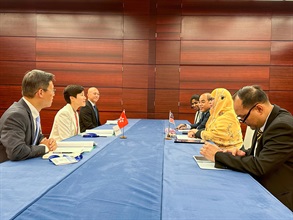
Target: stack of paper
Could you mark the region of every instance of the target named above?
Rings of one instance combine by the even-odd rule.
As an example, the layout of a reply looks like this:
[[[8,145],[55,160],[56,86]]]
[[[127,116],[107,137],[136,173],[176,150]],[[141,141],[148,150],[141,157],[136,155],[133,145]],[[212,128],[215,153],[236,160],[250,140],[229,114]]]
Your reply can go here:
[[[189,135],[176,135],[176,138],[174,142],[177,143],[199,143],[197,144],[201,143],[203,143],[205,142],[201,139],[197,138],[191,138],[187,136]]]
[[[86,130],[85,134],[86,133],[93,133],[97,134],[97,135],[102,137],[103,136],[113,136],[114,132],[113,129],[99,129],[95,130]]]
[[[60,141],[62,142],[57,142],[57,149],[53,152],[60,153],[65,153],[76,152],[74,153],[83,152],[90,152],[93,148],[95,144],[94,141]]]
[[[117,125],[118,120],[108,120],[107,119],[106,124],[113,125]]]
[[[206,159],[205,157],[201,156],[195,156],[197,155],[193,156],[194,160],[197,162],[198,166],[202,169],[210,169],[223,170],[219,168],[215,168],[215,163]]]

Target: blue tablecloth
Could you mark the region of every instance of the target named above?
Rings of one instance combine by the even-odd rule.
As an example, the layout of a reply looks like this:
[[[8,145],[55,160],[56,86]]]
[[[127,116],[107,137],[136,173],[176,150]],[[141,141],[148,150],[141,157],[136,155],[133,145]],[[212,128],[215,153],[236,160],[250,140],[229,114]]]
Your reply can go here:
[[[38,158],[21,162],[5,162],[0,165],[1,173],[1,220],[16,217],[16,219],[131,219],[220,219],[293,219],[292,212],[281,203],[249,175],[229,170],[201,170],[191,156],[198,155],[201,145],[176,143],[171,140],[164,140],[164,130],[168,124],[166,120],[134,120],[124,129],[127,139],[113,138],[100,138],[95,141],[101,141],[93,152],[86,154],[84,159],[76,164],[61,166],[55,166],[46,161]],[[80,140],[81,136],[76,136],[70,140]]]

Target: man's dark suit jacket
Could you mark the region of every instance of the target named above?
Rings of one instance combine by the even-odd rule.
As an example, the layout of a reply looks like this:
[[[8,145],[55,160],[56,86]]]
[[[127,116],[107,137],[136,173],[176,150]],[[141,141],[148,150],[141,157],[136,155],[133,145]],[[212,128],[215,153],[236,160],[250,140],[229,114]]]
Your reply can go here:
[[[216,167],[224,167],[239,171],[246,172],[250,174],[293,212],[293,117],[289,112],[275,105],[268,119],[261,138],[260,139],[256,151],[256,156],[254,157],[254,151],[256,140],[256,131],[254,134],[251,148],[245,151],[247,155],[242,157],[238,156],[235,157],[227,153],[217,152],[215,156]]]
[[[87,129],[91,129],[101,125],[99,118],[99,112],[97,107],[98,118],[96,118],[94,110],[91,103],[87,100],[86,105],[87,106],[82,107],[79,112],[80,126],[80,131],[83,132],[87,130]]]
[[[207,112],[204,112],[203,111],[202,116],[198,123],[194,124],[191,124],[191,129],[196,129],[201,130],[205,129],[206,122],[208,121],[210,115],[210,111],[208,110]]]
[[[34,157],[42,156],[46,152],[45,146],[32,145],[34,137],[34,131],[35,131],[32,113],[31,112],[28,106],[23,99],[18,100],[20,101],[14,103],[5,111],[0,120],[0,163],[10,159],[11,160],[22,160]],[[40,132],[38,137],[37,144],[44,138],[43,134]]]

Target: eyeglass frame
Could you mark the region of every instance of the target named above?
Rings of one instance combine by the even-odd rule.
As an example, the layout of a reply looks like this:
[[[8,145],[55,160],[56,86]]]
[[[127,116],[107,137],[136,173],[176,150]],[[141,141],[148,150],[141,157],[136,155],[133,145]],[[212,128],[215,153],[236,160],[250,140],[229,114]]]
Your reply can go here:
[[[245,122],[249,116],[251,112],[259,103],[257,103],[251,107],[248,112],[242,120],[242,118],[238,116],[237,119],[238,117],[239,122],[244,123],[245,123]]]

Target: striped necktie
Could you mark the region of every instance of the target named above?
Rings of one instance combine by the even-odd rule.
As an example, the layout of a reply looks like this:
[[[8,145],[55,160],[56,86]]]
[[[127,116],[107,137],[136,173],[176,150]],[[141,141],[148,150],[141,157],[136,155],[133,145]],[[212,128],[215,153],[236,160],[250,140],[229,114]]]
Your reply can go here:
[[[96,119],[97,123],[98,121],[98,115],[96,106],[94,104],[93,108],[95,113]]]
[[[260,129],[257,131],[257,141],[260,139],[263,133]]]

